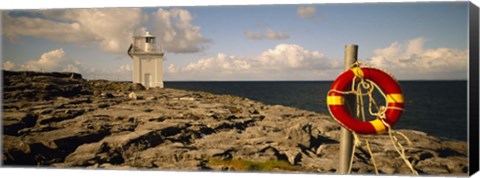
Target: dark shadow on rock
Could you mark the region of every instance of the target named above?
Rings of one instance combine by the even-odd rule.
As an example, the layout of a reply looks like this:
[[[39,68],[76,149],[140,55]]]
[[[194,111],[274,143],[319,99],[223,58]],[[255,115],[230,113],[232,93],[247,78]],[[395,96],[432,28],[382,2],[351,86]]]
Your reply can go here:
[[[312,136],[310,138],[310,147],[313,148],[318,148],[320,145],[325,144],[335,144],[340,143],[336,140],[334,140],[327,137],[321,135],[317,135],[316,138]]]
[[[46,124],[54,122],[59,122],[65,120],[72,119],[85,113],[85,111],[80,109],[78,110],[65,110],[65,111],[61,113],[57,113],[53,115],[54,116],[48,118],[42,119],[39,122],[39,124]]]
[[[200,160],[198,165],[197,166],[201,169],[199,170],[203,170],[208,171],[213,169],[207,166],[208,161],[206,160]]]
[[[211,157],[216,157],[221,159],[224,160],[231,160],[233,158],[232,154],[234,151],[233,149],[229,149],[227,150],[222,153],[215,154]]]
[[[38,115],[32,113],[28,113],[23,116],[24,117],[18,118],[11,118],[11,119],[3,117],[3,134],[8,135],[19,136],[19,131],[25,128],[29,128],[35,126],[36,123],[38,118]]]
[[[274,154],[274,156],[278,159],[276,160],[280,160],[288,162],[288,158],[285,154],[281,154],[277,149],[271,146],[268,146],[264,148],[259,151],[259,153],[264,153],[268,151],[272,151]],[[296,163],[297,163],[301,160],[299,158],[294,161]]]
[[[456,151],[449,148],[443,148],[445,149],[441,149],[435,150],[438,152],[439,156],[440,157],[444,158],[452,156],[465,156],[465,155],[461,153]]]

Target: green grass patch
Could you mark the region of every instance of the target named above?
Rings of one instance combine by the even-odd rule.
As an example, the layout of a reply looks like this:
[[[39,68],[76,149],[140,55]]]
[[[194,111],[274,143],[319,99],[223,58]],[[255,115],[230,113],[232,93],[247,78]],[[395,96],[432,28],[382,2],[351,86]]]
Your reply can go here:
[[[290,164],[289,162],[280,160],[255,161],[244,160],[240,159],[226,160],[214,159],[208,161],[207,165],[216,166],[223,166],[231,168],[235,170],[236,171],[245,171],[266,172],[270,172],[276,170],[295,171],[299,169],[295,166]]]

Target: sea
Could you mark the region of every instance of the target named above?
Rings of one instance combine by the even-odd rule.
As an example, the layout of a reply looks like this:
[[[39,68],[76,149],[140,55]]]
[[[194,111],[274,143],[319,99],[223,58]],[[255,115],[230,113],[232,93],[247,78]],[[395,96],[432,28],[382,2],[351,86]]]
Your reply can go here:
[[[467,141],[467,81],[399,81],[403,93],[405,98],[405,109],[399,120],[393,127],[395,129],[410,129],[422,131],[439,138],[462,141]],[[203,91],[216,94],[220,94],[233,95],[259,101],[265,104],[274,105],[283,105],[329,115],[326,103],[326,97],[332,83],[332,81],[197,81],[193,82],[189,81],[171,81],[164,84],[165,88],[171,88],[195,91]],[[377,98],[382,95],[376,95]]]

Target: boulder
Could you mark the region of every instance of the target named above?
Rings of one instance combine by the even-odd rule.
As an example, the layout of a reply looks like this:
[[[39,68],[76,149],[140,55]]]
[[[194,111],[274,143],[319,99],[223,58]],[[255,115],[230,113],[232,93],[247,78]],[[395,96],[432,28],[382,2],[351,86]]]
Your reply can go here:
[[[138,83],[135,83],[131,84],[131,91],[139,91],[146,90],[146,89],[142,84]]]
[[[137,100],[138,98],[137,94],[134,92],[130,92],[132,93],[129,93],[128,97],[133,100]]]

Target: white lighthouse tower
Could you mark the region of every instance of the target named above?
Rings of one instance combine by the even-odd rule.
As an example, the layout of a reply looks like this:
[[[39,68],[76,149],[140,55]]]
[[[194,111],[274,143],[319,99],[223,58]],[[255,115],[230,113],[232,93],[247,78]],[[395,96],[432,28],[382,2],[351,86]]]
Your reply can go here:
[[[128,50],[128,55],[132,58],[133,62],[133,83],[138,83],[142,84],[146,88],[158,87],[163,88],[163,58],[164,54],[162,50],[155,45],[155,36],[149,34],[147,31],[146,34],[142,36],[133,36],[133,42]]]

